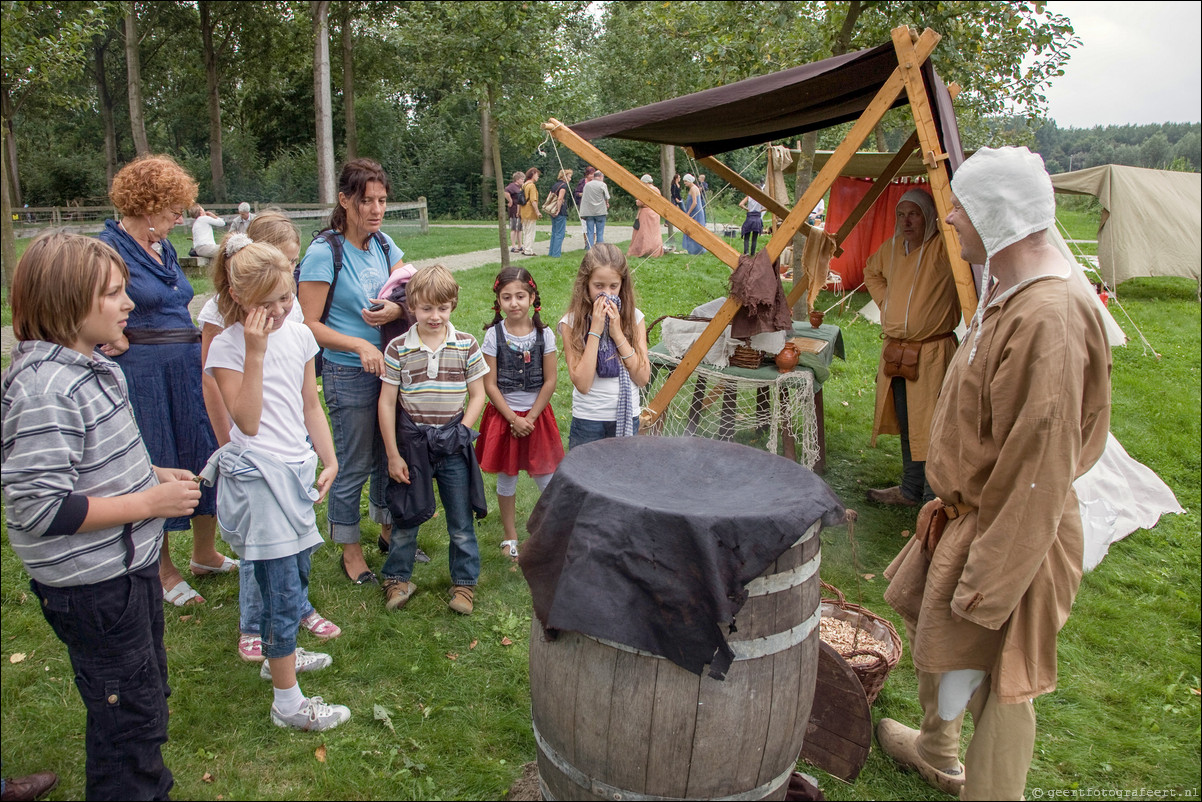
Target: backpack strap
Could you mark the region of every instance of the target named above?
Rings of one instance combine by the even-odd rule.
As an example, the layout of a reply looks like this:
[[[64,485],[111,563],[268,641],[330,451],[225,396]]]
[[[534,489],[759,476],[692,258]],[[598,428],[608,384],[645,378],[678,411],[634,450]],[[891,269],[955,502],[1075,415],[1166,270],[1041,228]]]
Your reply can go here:
[[[342,257],[342,236],[336,229],[328,229],[319,233],[313,238],[312,242],[323,241],[331,248],[333,263],[333,275],[320,318],[319,322],[325,324],[330,312],[337,282],[343,264]]]

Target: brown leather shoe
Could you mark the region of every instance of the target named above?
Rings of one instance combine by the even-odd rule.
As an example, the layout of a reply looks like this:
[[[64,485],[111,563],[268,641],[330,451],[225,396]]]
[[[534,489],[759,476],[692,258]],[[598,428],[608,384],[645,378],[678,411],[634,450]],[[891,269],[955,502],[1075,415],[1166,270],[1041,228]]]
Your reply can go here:
[[[474,590],[471,586],[453,585],[451,592],[451,598],[448,605],[453,611],[465,615],[470,615],[473,611]]]
[[[58,776],[53,772],[45,771],[21,777],[5,779],[5,787],[2,798],[4,802],[30,802],[44,795],[54,788],[58,781]]]
[[[946,769],[939,769],[926,762],[918,753],[916,743],[919,732],[892,719],[882,718],[877,727],[877,738],[882,750],[892,758],[899,765],[916,770],[925,781],[933,787],[951,796],[958,797],[964,786],[965,780],[963,763]]]
[[[868,500],[878,503],[887,505],[911,507],[919,506],[918,502],[912,501],[904,496],[899,485],[883,489],[869,489],[866,493]]]
[[[398,579],[386,579],[383,585],[383,592],[386,602],[386,609],[391,611],[399,609],[405,605],[417,589],[416,583],[402,581]]]

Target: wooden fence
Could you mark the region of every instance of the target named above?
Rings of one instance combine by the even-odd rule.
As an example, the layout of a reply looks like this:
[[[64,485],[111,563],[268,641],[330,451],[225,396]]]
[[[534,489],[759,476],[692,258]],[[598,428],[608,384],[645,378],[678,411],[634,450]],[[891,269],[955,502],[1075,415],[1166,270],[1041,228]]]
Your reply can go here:
[[[112,205],[69,206],[27,207],[12,210],[15,237],[32,237],[50,228],[62,228],[75,233],[91,234],[102,231],[105,219],[118,219],[119,214]],[[416,225],[422,234],[428,234],[429,223],[426,199],[423,195],[415,201],[387,203],[385,224],[390,225],[399,222],[406,225]],[[294,219],[327,219],[333,208],[330,204],[299,203],[279,204],[251,203],[253,213],[268,209],[277,209]],[[206,209],[230,220],[238,214],[238,204],[207,204]],[[190,229],[193,219],[186,215],[182,224]]]

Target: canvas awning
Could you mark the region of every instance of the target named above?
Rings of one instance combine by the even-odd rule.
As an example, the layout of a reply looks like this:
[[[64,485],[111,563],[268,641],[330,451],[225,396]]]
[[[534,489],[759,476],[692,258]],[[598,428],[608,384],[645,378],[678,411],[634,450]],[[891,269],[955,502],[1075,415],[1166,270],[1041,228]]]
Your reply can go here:
[[[1202,174],[1177,172],[1116,165],[1106,165],[1051,176],[1056,192],[1093,195],[1098,198],[1104,210],[1098,236],[1099,269],[1104,281],[1113,288],[1133,276],[1179,276],[1199,280],[1202,266]]]
[[[865,111],[882,85],[898,67],[896,48],[892,43],[835,57],[574,124],[570,128],[584,140],[610,137],[690,148],[698,159],[856,120]],[[962,159],[959,135],[947,90],[927,59],[922,66],[939,135],[954,171]],[[909,101],[903,91],[891,107],[906,106]]]

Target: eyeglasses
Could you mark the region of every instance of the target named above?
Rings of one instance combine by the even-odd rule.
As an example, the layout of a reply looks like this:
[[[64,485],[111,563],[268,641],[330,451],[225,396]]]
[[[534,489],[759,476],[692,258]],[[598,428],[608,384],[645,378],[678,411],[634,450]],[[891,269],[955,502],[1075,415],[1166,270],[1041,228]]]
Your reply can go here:
[[[171,213],[173,217],[178,218],[183,218],[185,210],[175,210],[168,207],[167,211]]]

